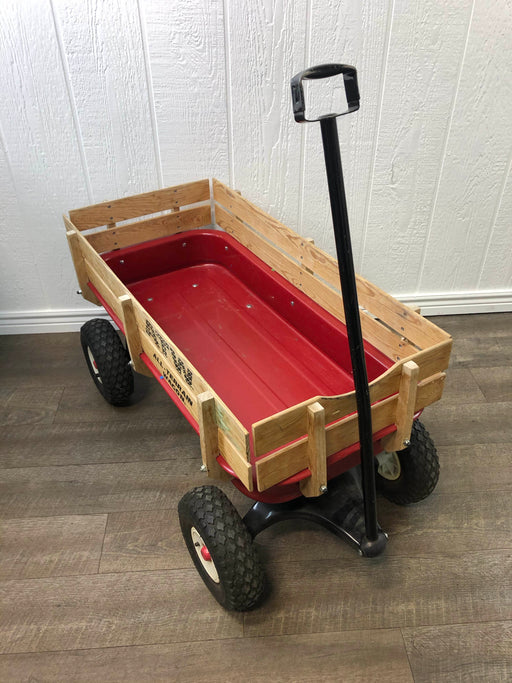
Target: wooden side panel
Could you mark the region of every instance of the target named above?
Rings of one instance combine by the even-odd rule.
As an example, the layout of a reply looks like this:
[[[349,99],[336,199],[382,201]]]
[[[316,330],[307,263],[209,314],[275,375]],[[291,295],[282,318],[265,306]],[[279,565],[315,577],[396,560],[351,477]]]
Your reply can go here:
[[[68,229],[66,233],[68,244],[71,254],[77,277],[77,279],[83,298],[97,305],[101,305],[97,298],[88,286],[88,277],[83,256],[81,250],[78,236],[75,230],[70,230]],[[64,221],[67,228],[69,222],[65,216]]]
[[[397,408],[395,418],[395,422],[397,429],[393,434],[385,438],[383,445],[384,449],[388,451],[394,451],[401,450],[405,447],[405,443],[410,437],[415,409],[419,369],[417,364],[412,361],[409,361],[403,364],[399,391]]]
[[[123,295],[119,297],[119,302],[121,306],[123,326],[127,345],[133,367],[136,372],[152,377],[152,373],[140,357],[143,350],[135,316],[133,300],[132,296],[128,295]]]
[[[309,497],[315,497],[321,495],[324,491],[327,484],[327,467],[325,421],[325,410],[318,402],[308,407],[307,412],[307,430],[308,436],[307,449],[308,467],[311,473],[308,479],[301,482],[300,487],[304,496]]]
[[[91,245],[100,253],[175,234],[187,230],[211,225],[211,205],[204,205],[136,222],[113,227],[107,230],[90,234],[85,237]]]
[[[257,486],[259,491],[263,491],[308,467],[308,436],[299,440],[256,461]],[[327,457],[358,441],[358,428],[357,415],[353,414],[326,427],[326,453]],[[414,410],[416,412],[439,399],[442,394],[445,377],[443,372],[418,385]],[[374,431],[378,431],[394,423],[398,404],[398,395],[394,395],[372,406],[372,422]]]
[[[327,424],[351,414],[357,410],[355,392],[351,392],[343,395],[330,397],[316,397],[254,424],[253,429],[253,446],[256,457],[260,456],[295,440],[307,433],[307,412],[309,407],[317,403],[325,409],[325,420]],[[370,398],[373,403],[396,393],[399,387],[401,372],[401,364],[397,364],[370,385]]]
[[[259,491],[263,491],[309,466],[309,457],[308,436],[261,459],[256,462],[257,483]],[[327,457],[357,442],[358,438],[358,426],[357,413],[325,427]],[[397,396],[394,396],[372,406],[372,421],[374,430],[377,431],[393,423],[393,418],[396,410]]]
[[[203,180],[131,196],[70,211],[70,217],[75,226],[80,230],[90,229],[151,214],[170,209],[181,207],[210,199],[209,180]]]
[[[200,445],[203,465],[209,477],[223,479],[227,473],[220,467],[217,461],[219,450],[218,428],[216,419],[215,398],[212,392],[208,391],[198,395],[197,399],[198,411],[198,418]]]
[[[216,223],[283,276],[338,319],[344,323],[343,304],[340,292],[337,292],[300,266],[296,261],[283,253],[277,248],[254,231],[249,228],[240,220],[216,204]],[[372,344],[393,360],[398,360],[416,353],[418,349],[403,338],[366,313],[361,312],[361,324],[364,339]]]
[[[198,395],[211,391],[214,398],[215,418],[219,431],[218,437],[220,451],[244,484],[250,491],[252,486],[252,470],[249,462],[250,452],[249,434],[225,404],[220,400],[202,377],[158,325],[147,313],[137,300],[132,298],[126,287],[112,271],[83,235],[77,232],[72,223],[68,219],[66,224],[76,236],[81,246],[88,277],[119,318],[123,320],[125,301],[129,299],[133,308],[132,335],[134,326],[138,332],[137,351],[143,351],[162,372],[162,376],[194,417],[199,423]]]
[[[298,262],[308,273],[316,275],[337,290],[341,291],[338,266],[337,261],[317,247],[312,240],[303,238],[221,183],[214,180],[214,199]],[[382,320],[399,334],[421,348],[446,339],[447,335],[436,326],[416,313],[364,278],[356,275],[359,302],[362,307]]]

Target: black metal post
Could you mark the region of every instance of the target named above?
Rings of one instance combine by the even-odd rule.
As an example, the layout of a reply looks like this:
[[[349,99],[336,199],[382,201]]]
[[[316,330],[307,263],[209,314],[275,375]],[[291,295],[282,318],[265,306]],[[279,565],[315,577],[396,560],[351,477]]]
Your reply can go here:
[[[345,316],[354,380],[358,417],[358,422],[361,456],[362,481],[366,535],[366,540],[371,543],[378,539],[379,533],[376,511],[376,496],[372,430],[371,407],[357,293],[349,225],[336,119],[333,115],[320,119],[323,145],[333,222]]]

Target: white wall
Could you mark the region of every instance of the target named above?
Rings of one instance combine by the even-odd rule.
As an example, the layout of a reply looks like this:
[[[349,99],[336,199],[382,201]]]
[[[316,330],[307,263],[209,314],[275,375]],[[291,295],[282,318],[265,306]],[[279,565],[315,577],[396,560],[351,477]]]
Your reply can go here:
[[[288,79],[301,69],[319,62],[342,61],[358,67],[362,100],[360,112],[339,120],[339,125],[357,270],[405,302],[418,302],[430,313],[512,310],[512,129],[510,114],[512,107],[512,3],[508,0],[274,0],[0,0],[0,208],[1,251],[0,332],[76,329],[89,315],[90,305],[74,294],[77,289],[60,214],[79,206],[204,177],[218,177],[333,254],[334,250],[318,125],[298,126],[292,119]]]

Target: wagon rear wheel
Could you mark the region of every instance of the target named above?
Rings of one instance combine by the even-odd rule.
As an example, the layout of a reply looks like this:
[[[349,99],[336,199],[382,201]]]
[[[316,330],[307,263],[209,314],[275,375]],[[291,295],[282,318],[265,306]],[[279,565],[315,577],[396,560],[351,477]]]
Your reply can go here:
[[[105,319],[92,319],[82,326],[80,333],[81,343],[88,369],[97,388],[106,401],[115,406],[122,406],[127,405],[134,390],[134,383],[133,372],[129,364],[130,357],[114,327]]]
[[[228,610],[245,611],[256,607],[264,597],[265,587],[265,579],[263,569],[251,536],[239,514],[229,500],[221,490],[213,486],[201,486],[190,491],[181,500],[178,507],[181,528],[184,539],[195,566],[207,587],[220,604]]]
[[[418,502],[431,494],[437,484],[439,476],[439,460],[435,446],[428,432],[420,421],[414,421],[411,434],[410,445],[401,451],[393,452],[383,452],[376,457],[378,469],[376,479],[377,489],[389,500],[397,504],[404,505]]]

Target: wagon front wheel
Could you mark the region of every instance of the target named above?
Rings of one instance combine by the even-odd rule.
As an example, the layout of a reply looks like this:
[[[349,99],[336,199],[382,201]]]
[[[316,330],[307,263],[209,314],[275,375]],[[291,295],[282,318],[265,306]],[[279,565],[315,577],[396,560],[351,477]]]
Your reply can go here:
[[[376,457],[377,465],[376,485],[378,490],[390,501],[400,505],[405,505],[418,502],[431,494],[437,484],[439,476],[439,460],[435,446],[428,432],[420,421],[414,421],[412,429],[410,443],[408,447],[400,451],[392,452],[383,452]]]
[[[249,532],[240,516],[225,494],[215,486],[201,486],[190,491],[182,498],[178,506],[178,510],[182,534],[193,561],[206,586],[221,605],[228,610],[245,611],[256,607],[264,597],[265,589],[265,577],[261,563]]]
[[[106,401],[115,406],[122,406],[127,405],[134,390],[134,383],[133,372],[129,364],[130,357],[114,327],[107,320],[98,318],[89,321],[83,325],[80,331],[81,343],[88,369],[97,388]]]

